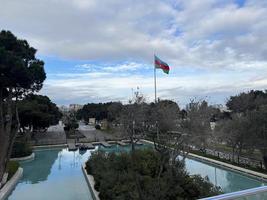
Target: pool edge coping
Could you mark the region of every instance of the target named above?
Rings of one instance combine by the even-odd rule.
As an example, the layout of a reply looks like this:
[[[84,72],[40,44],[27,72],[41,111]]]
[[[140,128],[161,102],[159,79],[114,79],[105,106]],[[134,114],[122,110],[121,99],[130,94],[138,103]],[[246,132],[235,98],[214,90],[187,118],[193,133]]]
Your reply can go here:
[[[56,148],[60,148],[67,147],[67,144],[56,144],[54,145],[39,145],[33,146],[33,150],[43,150],[51,148],[51,149]]]
[[[88,186],[91,193],[91,195],[93,199],[94,200],[100,200],[99,196],[99,192],[95,190],[94,186],[95,184],[94,177],[91,175],[87,174],[87,172],[85,168],[85,164],[82,165],[82,170]]]
[[[232,171],[240,173],[241,175],[244,174],[252,178],[254,178],[260,181],[263,181],[267,183],[267,175],[262,173],[251,170],[244,168],[240,167],[230,164],[220,161],[209,158],[202,156],[197,155],[192,153],[188,153],[189,156],[203,162],[211,163],[211,164],[226,168]],[[142,139],[142,141],[150,144],[154,144],[154,142],[148,140]]]
[[[17,184],[23,175],[23,168],[21,167],[19,167],[15,174],[12,177],[0,190],[0,200],[5,200],[11,193],[15,188]]]
[[[23,157],[11,158],[10,161],[31,161],[35,159],[35,154],[33,151],[32,154],[28,156]]]

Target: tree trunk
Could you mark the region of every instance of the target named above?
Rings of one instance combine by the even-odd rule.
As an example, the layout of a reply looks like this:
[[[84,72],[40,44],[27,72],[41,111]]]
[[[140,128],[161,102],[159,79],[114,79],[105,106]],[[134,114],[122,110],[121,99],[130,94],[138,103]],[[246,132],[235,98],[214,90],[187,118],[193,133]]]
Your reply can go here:
[[[262,151],[261,149],[263,161],[265,169],[267,169],[267,149],[263,149]]]
[[[0,181],[2,180],[3,176],[4,175],[8,160],[8,151],[9,139],[9,134],[11,130],[12,122],[12,99],[11,94],[9,94],[6,100],[6,103],[3,102],[2,89],[1,90],[1,106],[1,117],[2,121],[1,123],[0,142]],[[6,111],[4,110],[4,106],[8,107],[7,108]]]
[[[235,147],[233,145],[232,150],[232,162],[235,162],[234,155],[235,157]]]
[[[144,200],[142,189],[140,183],[140,181],[139,176],[137,172],[133,173],[135,174],[135,179],[137,190],[139,195],[139,199],[142,200]]]
[[[134,153],[135,149],[134,136],[135,134],[134,129],[134,125],[132,125],[132,129],[129,130],[130,134],[130,138],[131,144],[132,153]]]
[[[15,106],[15,115],[16,119],[10,132],[10,138],[8,148],[8,153],[7,158],[9,161],[9,159],[11,155],[14,142],[17,135],[18,131],[20,125],[18,111],[16,103]]]
[[[136,152],[135,151],[135,145],[133,136],[130,137],[131,145],[132,153]]]
[[[4,156],[2,155],[5,155],[4,146],[5,137],[4,128],[4,118],[3,111],[4,113],[3,108],[3,89],[4,88],[0,87],[0,186],[1,184],[2,178],[4,174],[5,169],[4,168]]]
[[[4,132],[4,116],[3,111],[4,113],[3,108],[3,89],[4,88],[0,87],[0,134]]]
[[[1,106],[0,104],[1,110],[1,114],[2,114],[1,118],[3,119],[1,123],[0,140],[0,181],[1,181],[6,169],[7,164],[9,160],[11,154],[12,148],[17,131],[18,120],[16,120],[13,124],[12,108],[13,104],[11,92],[11,89],[9,89],[9,94],[6,100],[5,105],[7,107],[6,112],[3,109],[4,104],[3,101],[3,97],[0,97],[1,99],[0,98]],[[16,118],[18,117],[17,115]]]
[[[8,136],[7,138],[5,132],[1,132],[0,135],[0,153],[1,151],[0,156],[0,183],[2,180],[2,178],[5,172],[6,167],[7,163],[8,160],[6,156],[8,155]]]
[[[241,153],[243,148],[242,145],[239,147],[238,154],[238,156],[237,161],[239,165],[240,157]]]

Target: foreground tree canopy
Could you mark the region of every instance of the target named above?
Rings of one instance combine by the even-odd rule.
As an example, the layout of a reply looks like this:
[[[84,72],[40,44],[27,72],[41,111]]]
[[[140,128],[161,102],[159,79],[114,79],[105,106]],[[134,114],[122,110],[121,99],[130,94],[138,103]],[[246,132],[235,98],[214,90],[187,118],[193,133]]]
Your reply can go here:
[[[16,38],[10,31],[1,31],[0,34],[0,153],[0,180],[1,180],[11,153],[13,142],[19,127],[19,122],[17,106],[17,101],[23,98],[29,94],[40,90],[46,77],[44,69],[44,62],[35,57],[36,49],[30,46],[27,41]]]
[[[32,95],[29,95],[24,99],[18,103],[18,109],[19,113],[20,125],[21,129],[25,130],[26,126],[27,127],[31,128],[29,129],[35,131],[39,131],[43,129],[46,130],[50,125],[54,125],[58,124],[59,119],[63,116],[62,115],[59,111],[58,107],[46,96],[38,95],[30,94]]]
[[[86,164],[86,169],[88,173],[93,175],[95,180],[95,187],[100,193],[99,197],[103,200],[123,199],[134,200],[162,200],[187,199],[189,200],[198,199],[202,197],[213,196],[220,193],[220,189],[214,186],[206,179],[204,179],[199,176],[189,176],[185,170],[183,162],[178,161],[172,165],[168,163],[168,158],[164,164],[162,172],[159,170],[162,163],[161,162],[160,155],[155,151],[147,149],[148,150],[138,150],[133,153],[107,154],[100,152],[94,153]]]

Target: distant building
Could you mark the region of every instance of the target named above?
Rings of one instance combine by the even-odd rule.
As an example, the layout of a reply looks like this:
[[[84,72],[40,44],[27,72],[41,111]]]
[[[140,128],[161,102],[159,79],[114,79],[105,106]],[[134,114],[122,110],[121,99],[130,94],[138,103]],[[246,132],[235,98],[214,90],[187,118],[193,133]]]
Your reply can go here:
[[[89,118],[89,124],[91,125],[95,125],[96,123],[96,119],[94,118]]]
[[[214,106],[212,107],[219,109],[221,113],[222,112],[230,112],[232,111],[228,109],[225,105],[219,104],[215,104],[211,106]]]
[[[212,131],[214,131],[216,126],[216,122],[210,122],[210,127]]]
[[[68,112],[69,110],[70,109],[66,106],[63,105],[59,107],[59,110],[62,112]]]
[[[69,106],[69,110],[72,111],[79,111],[77,110],[82,109],[83,105],[77,104],[70,104]]]
[[[103,129],[107,129],[108,127],[108,123],[106,119],[102,119],[104,120],[101,120],[100,125],[102,130]]]

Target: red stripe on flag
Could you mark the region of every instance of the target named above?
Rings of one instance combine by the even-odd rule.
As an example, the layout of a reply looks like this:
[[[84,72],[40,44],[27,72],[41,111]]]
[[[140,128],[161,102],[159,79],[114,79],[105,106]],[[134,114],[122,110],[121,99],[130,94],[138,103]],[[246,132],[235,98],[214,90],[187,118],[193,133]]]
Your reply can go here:
[[[170,69],[169,66],[164,64],[158,60],[155,60],[155,65],[159,66],[161,69],[165,70],[169,70]]]

